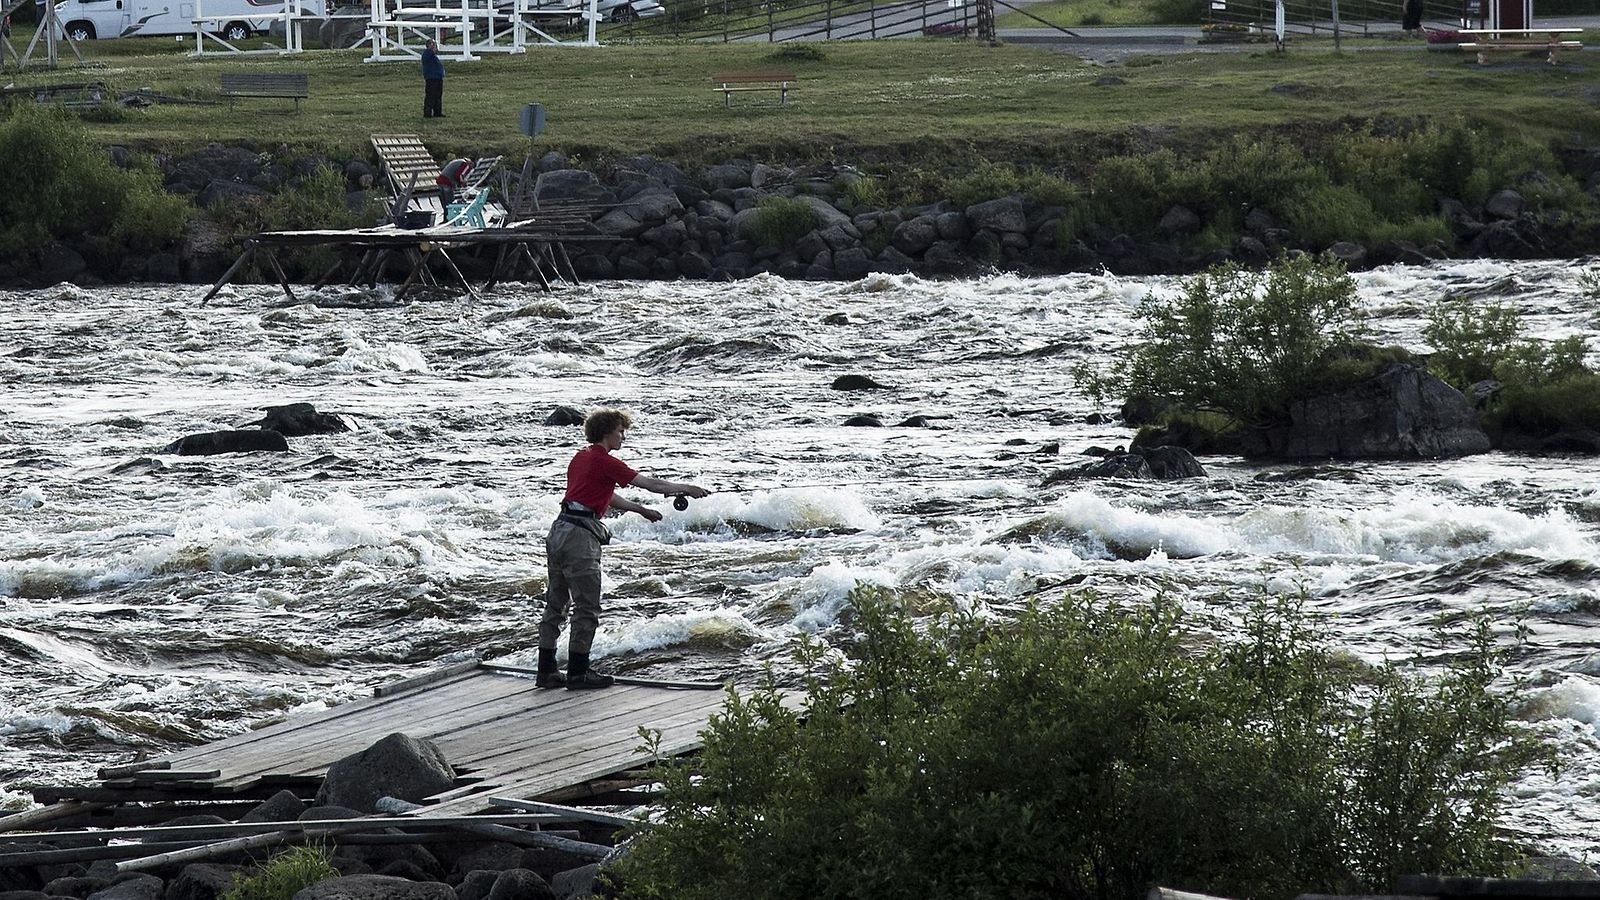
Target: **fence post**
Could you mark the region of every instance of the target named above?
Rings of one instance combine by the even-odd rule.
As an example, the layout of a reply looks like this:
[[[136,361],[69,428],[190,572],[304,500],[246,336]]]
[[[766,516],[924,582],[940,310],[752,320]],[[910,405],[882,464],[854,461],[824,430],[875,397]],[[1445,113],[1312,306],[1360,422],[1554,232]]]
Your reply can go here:
[[[826,18],[826,37],[831,40],[832,37],[833,1],[834,0],[828,0]]]
[[[769,43],[775,41],[775,31],[773,23],[773,19],[772,4],[775,0],[770,0],[765,4],[768,22],[769,38]]]
[[[723,35],[724,43],[729,42],[729,0],[723,0],[722,5],[722,13]]]
[[[1340,19],[1339,6],[1338,0],[1331,0],[1331,10],[1334,40],[1336,52],[1342,52]]]
[[[870,0],[870,9],[871,35],[872,39],[877,39],[877,15],[876,0]]]

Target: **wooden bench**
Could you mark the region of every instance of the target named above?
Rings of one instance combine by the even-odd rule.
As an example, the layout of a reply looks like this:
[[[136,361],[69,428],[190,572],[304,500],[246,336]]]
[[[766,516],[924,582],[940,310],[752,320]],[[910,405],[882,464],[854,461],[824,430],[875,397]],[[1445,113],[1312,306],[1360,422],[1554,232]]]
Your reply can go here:
[[[244,72],[225,72],[220,75],[220,93],[231,100],[240,97],[278,98],[293,99],[297,110],[299,101],[308,97],[308,75],[303,73]]]
[[[725,106],[731,107],[731,97],[735,92],[757,91],[778,91],[780,99],[778,105],[786,105],[787,95],[790,85],[797,81],[796,76],[793,72],[766,71],[720,72],[711,76],[714,91],[720,91],[724,94]]]
[[[1557,64],[1559,52],[1581,50],[1582,42],[1570,37],[1582,32],[1583,28],[1532,28],[1528,29],[1462,29],[1457,34],[1474,39],[1457,44],[1462,51],[1475,53],[1477,63],[1485,66],[1488,62],[1489,54],[1497,52],[1546,52],[1549,64]]]

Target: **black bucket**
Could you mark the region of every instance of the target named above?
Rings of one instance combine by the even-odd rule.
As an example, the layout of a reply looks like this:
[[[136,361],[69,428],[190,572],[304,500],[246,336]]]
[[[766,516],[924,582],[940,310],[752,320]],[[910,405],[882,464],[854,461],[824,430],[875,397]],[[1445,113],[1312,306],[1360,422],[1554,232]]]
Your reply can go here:
[[[399,224],[401,228],[411,230],[423,229],[431,227],[435,224],[436,213],[431,210],[411,210],[404,213]]]

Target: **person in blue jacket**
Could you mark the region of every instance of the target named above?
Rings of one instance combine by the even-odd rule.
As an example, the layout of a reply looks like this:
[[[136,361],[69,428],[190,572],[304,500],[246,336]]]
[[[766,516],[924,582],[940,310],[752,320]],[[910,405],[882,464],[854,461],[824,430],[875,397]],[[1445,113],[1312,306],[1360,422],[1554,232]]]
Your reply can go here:
[[[425,86],[423,112],[424,118],[435,117],[444,117],[442,110],[442,94],[445,75],[444,66],[437,53],[436,41],[428,39],[421,57],[422,71]]]

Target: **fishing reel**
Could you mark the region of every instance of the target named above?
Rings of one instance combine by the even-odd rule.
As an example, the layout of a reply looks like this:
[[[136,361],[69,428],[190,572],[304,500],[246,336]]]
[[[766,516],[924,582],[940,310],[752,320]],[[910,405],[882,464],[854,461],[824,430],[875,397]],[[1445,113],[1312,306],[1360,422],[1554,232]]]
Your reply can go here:
[[[679,494],[674,496],[673,505],[674,509],[678,511],[685,511],[689,508],[690,502],[688,496],[683,494]]]

